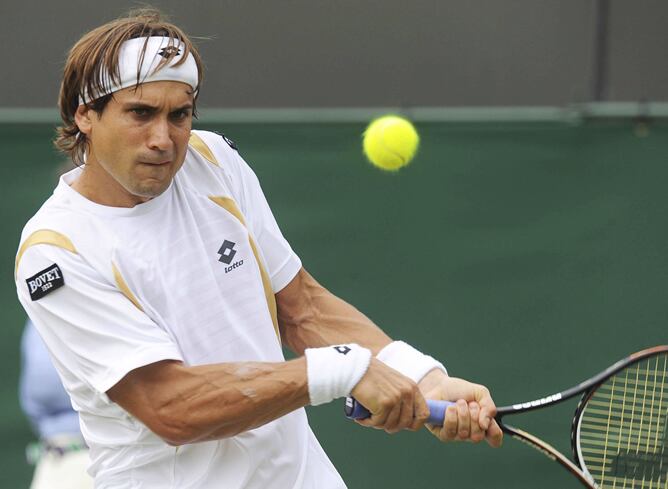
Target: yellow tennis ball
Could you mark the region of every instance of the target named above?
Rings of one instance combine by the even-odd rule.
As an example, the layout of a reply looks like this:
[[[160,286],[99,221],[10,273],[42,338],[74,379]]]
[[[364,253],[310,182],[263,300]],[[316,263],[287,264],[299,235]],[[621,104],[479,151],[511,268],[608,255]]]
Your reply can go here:
[[[419,136],[412,123],[401,117],[393,115],[387,115],[372,121],[363,134],[363,150],[370,162],[381,169],[389,171],[396,171],[411,162],[417,151],[419,144]]]

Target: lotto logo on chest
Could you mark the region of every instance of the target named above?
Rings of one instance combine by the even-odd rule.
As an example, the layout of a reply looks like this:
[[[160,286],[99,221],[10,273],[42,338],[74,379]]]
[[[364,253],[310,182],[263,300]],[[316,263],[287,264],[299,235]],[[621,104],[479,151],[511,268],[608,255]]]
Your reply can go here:
[[[49,293],[64,285],[64,280],[62,272],[56,263],[39,272],[26,280],[26,281],[32,302],[40,299]]]
[[[237,254],[237,250],[235,250],[236,243],[232,242],[228,240],[225,240],[218,251],[219,257],[218,261],[226,265],[225,269],[225,273],[228,273],[243,265],[244,263],[243,259],[233,262],[233,260]]]

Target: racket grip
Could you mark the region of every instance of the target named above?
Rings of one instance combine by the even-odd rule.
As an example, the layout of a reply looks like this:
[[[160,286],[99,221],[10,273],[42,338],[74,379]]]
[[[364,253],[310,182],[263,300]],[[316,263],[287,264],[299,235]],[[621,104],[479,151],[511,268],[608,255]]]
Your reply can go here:
[[[430,410],[430,414],[426,422],[433,425],[442,426],[444,421],[445,413],[447,407],[455,404],[455,402],[439,400],[426,400],[427,404]],[[371,416],[369,411],[352,397],[347,397],[346,399],[344,408],[346,416],[350,419],[365,419]]]

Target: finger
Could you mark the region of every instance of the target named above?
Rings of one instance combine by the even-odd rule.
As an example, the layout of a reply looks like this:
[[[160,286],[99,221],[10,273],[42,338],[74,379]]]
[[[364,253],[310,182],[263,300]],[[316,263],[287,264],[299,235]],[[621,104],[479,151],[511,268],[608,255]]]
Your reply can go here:
[[[385,422],[383,423],[382,427],[386,432],[391,433],[396,433],[399,429],[402,413],[403,402],[400,398],[399,400],[393,407],[386,418]]]
[[[411,429],[415,420],[415,400],[414,398],[417,393],[417,387],[415,390],[411,391],[406,395],[401,404],[401,416],[399,419],[399,425],[397,426],[397,430],[402,430]]]
[[[482,441],[485,437],[485,432],[480,426],[479,422],[480,408],[477,402],[469,402],[468,405],[471,419],[470,420],[470,425],[471,429],[470,440],[475,443]]]
[[[387,422],[387,418],[389,417],[392,412],[392,409],[384,409],[377,414],[373,414],[369,419],[372,427],[379,429],[383,429]]]
[[[367,418],[354,420],[359,424],[366,427],[371,427],[377,429],[383,429],[383,428],[387,422],[387,418],[391,413],[391,406],[389,405],[384,406],[381,402],[380,405],[376,412],[371,412],[371,416]]]
[[[501,447],[503,440],[503,432],[496,421],[493,419],[486,433],[486,440],[489,445],[495,448]]]
[[[373,422],[371,417],[363,419],[355,419],[354,421],[358,424],[365,427],[375,428],[378,429],[375,425],[375,423]]]
[[[456,404],[457,410],[458,422],[458,426],[456,440],[468,440],[471,432],[470,425],[471,423],[470,414],[467,401],[462,400],[458,400]]]
[[[430,413],[429,408],[424,397],[418,389],[414,398],[413,411],[413,416],[412,423],[409,429],[415,431],[419,430],[425,423],[428,418]]]
[[[457,407],[454,405],[447,407],[445,414],[444,424],[439,433],[439,438],[442,441],[453,441],[457,435],[458,427],[458,420]]]
[[[479,419],[480,427],[484,430],[488,430],[492,421],[497,413],[497,408],[488,390],[481,386],[480,395],[477,401],[481,409]]]

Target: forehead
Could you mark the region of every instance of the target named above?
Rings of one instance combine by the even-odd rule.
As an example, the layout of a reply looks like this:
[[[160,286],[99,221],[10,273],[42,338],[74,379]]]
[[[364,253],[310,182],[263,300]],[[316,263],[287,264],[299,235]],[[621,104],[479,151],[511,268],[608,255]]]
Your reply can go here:
[[[140,84],[136,87],[129,87],[118,91],[114,93],[114,99],[121,103],[138,103],[159,104],[164,103],[181,104],[193,101],[194,96],[192,87],[185,83],[174,81],[158,81]]]

